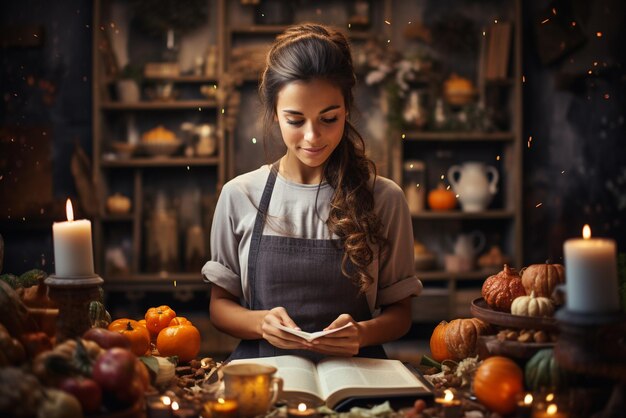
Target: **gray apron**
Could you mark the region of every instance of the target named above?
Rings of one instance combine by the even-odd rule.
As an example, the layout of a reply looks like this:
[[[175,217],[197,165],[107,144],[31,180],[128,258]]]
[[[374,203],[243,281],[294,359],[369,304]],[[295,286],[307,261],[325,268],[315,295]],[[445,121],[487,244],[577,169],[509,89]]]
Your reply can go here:
[[[364,294],[359,294],[358,289],[341,271],[341,266],[343,251],[338,240],[328,240],[308,239],[263,235],[264,215],[268,209],[277,174],[278,163],[275,163],[270,171],[260,203],[252,235],[248,261],[248,277],[251,294],[249,310],[268,310],[278,306],[284,307],[289,315],[302,330],[308,332],[320,331],[343,313],[349,313],[356,322],[371,319],[371,314]],[[298,355],[317,361],[326,356],[307,350],[285,350],[274,346],[263,339],[256,340],[242,340],[229,359],[265,357],[283,355]],[[363,357],[387,358],[382,346],[362,347],[357,355]]]

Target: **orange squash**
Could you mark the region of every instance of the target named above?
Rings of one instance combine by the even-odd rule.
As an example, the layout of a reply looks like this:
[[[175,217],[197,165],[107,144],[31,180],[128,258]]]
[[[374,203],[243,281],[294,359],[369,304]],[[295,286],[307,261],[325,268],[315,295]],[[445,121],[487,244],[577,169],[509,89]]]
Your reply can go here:
[[[111,322],[108,328],[111,331],[119,332],[131,342],[130,350],[137,356],[142,356],[150,353],[151,349],[150,344],[150,335],[147,329],[134,320],[125,318],[121,318]]]
[[[486,333],[489,328],[488,324],[476,318],[465,319],[455,319],[450,322],[446,328],[444,341],[445,340],[446,346],[451,355],[450,359],[461,360],[476,355],[478,337]]]
[[[200,334],[196,327],[192,325],[187,324],[185,325],[176,325],[164,328],[157,336],[156,345],[158,351],[161,356],[178,356],[180,362],[188,362],[196,357],[199,352],[201,339]]]
[[[439,362],[448,359],[452,359],[452,354],[448,351],[445,339],[446,328],[448,325],[448,321],[441,321],[434,329],[430,339],[430,348],[433,359]]]
[[[520,296],[525,296],[526,294],[522,281],[515,269],[509,267],[505,264],[502,271],[489,277],[484,281],[481,292],[486,302],[492,309],[510,313],[511,305],[514,299]]]
[[[160,305],[162,306],[149,308],[145,314],[146,326],[149,332],[153,335],[158,335],[160,331],[168,326],[170,322],[176,315],[175,311],[166,305]]]
[[[563,265],[546,263],[544,264],[534,264],[522,269],[521,274],[522,283],[527,294],[534,292],[535,296],[540,297],[545,297],[550,298],[556,286],[559,284],[565,283],[565,273]]]
[[[177,316],[171,320],[168,326],[181,325],[193,325],[191,321],[190,321],[185,317],[181,316]]]
[[[524,376],[520,367],[512,360],[508,358],[500,356],[492,356],[483,361],[477,369],[474,378],[473,387],[474,393],[480,402],[491,410],[505,416],[515,411],[516,407],[516,396],[523,390]]]
[[[428,203],[430,207],[433,211],[446,211],[454,209],[456,207],[457,201],[455,193],[450,190],[447,190],[445,185],[443,183],[439,183],[436,189],[431,190],[428,195]]]

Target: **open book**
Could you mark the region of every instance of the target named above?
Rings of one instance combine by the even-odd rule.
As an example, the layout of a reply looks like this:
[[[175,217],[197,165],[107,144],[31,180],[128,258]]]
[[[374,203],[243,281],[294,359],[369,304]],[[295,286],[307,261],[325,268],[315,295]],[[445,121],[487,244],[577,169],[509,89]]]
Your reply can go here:
[[[284,380],[282,399],[286,400],[297,399],[312,406],[324,404],[332,409],[341,402],[351,397],[412,396],[418,396],[431,393],[431,389],[419,379],[398,360],[362,358],[358,357],[327,357],[316,364],[312,361],[298,356],[287,355],[283,356],[233,360],[230,364],[247,363],[259,363],[273,366],[278,369],[277,375]]]

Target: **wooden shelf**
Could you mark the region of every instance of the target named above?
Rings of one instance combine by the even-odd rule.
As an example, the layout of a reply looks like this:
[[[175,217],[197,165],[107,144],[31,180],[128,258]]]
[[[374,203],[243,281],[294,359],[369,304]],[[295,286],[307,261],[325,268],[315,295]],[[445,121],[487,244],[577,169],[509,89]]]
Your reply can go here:
[[[144,77],[144,80],[150,82],[157,82],[162,81],[178,83],[206,83],[217,84],[219,80],[215,77],[210,77],[194,75],[185,75],[181,76],[160,76]]]
[[[130,222],[134,221],[134,216],[131,212],[126,214],[106,214],[101,217],[102,222],[111,222],[109,223],[118,222]]]
[[[154,167],[160,167],[165,166],[169,167],[184,166],[217,166],[220,162],[218,157],[197,158],[177,157],[146,157],[144,158],[136,158],[113,160],[102,159],[101,164],[102,167],[115,168]]]
[[[283,32],[289,25],[251,25],[249,26],[238,26],[230,28],[230,34],[233,35],[245,36],[268,35],[277,35]],[[375,35],[371,32],[363,30],[354,30],[347,28],[339,28],[347,37],[358,40],[366,40]]]
[[[143,291],[148,290],[163,291],[190,290],[204,290],[209,291],[210,286],[203,282],[201,273],[169,272],[155,273],[117,275],[104,277],[104,287],[106,291],[115,290],[129,290],[129,288],[136,288]]]
[[[476,271],[462,272],[432,271],[417,271],[416,274],[419,279],[423,281],[442,281],[455,280],[459,281],[468,280],[483,280],[497,272],[494,270],[474,270]]]
[[[425,211],[421,213],[412,215],[412,219],[417,220],[450,220],[481,219],[512,219],[515,215],[514,211],[504,210],[491,210],[479,212],[464,212],[456,210],[458,211],[439,212],[433,211]]]
[[[232,35],[246,35],[250,36],[261,35],[276,35],[281,33],[289,26],[285,25],[250,25],[246,26],[235,26],[230,28],[229,30]]]
[[[400,133],[404,134],[403,141],[428,141],[435,142],[439,141],[444,142],[477,141],[511,142],[515,140],[515,135],[510,132],[442,132],[420,131],[408,131]]]
[[[173,101],[163,102],[157,101],[153,102],[147,101],[142,101],[135,103],[109,102],[106,101],[101,103],[100,108],[103,110],[119,111],[140,110],[173,110],[182,109],[180,110],[199,108],[217,108],[217,101],[213,100],[182,100],[180,101]]]

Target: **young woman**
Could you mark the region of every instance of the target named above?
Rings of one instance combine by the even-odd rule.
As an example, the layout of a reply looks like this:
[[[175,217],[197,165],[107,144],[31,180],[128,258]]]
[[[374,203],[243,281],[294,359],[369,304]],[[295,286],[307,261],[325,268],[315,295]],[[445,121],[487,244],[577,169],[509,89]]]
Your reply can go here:
[[[210,317],[216,328],[242,340],[230,359],[296,354],[316,360],[325,356],[353,356],[386,357],[381,344],[402,337],[411,326],[410,298],[419,294],[423,286],[414,274],[412,226],[406,201],[400,188],[390,180],[377,176],[373,162],[365,157],[363,139],[349,121],[355,78],[348,41],[340,32],[318,24],[303,24],[290,28],[278,36],[268,55],[259,90],[264,103],[267,138],[273,126],[278,126],[287,152],[276,162],[235,178],[223,187],[215,212],[211,236],[212,259],[202,269],[205,280],[211,284]],[[303,339],[277,328],[278,324],[310,332],[350,325],[346,328],[308,343]]]

